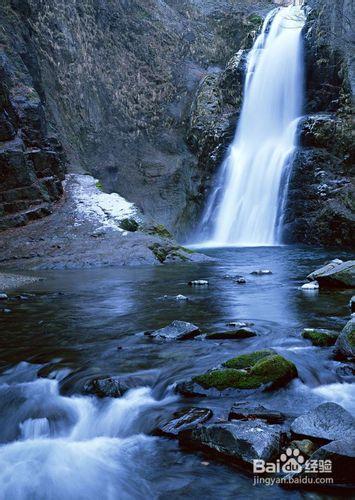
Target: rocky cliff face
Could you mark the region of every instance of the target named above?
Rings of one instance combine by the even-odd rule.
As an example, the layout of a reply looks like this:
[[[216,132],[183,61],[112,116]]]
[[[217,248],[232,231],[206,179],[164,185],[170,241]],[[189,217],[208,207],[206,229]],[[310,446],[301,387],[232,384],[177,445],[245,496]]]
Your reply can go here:
[[[64,156],[61,145],[56,136],[48,128],[40,95],[36,90],[26,62],[26,51],[24,43],[29,33],[25,26],[19,27],[19,32],[14,32],[10,21],[12,13],[7,4],[0,12],[0,21],[2,28],[0,35],[0,230],[23,225],[30,221],[51,213],[54,202],[58,200],[63,192],[61,181],[64,177]],[[4,43],[10,35],[13,42],[10,46]],[[32,65],[32,61],[27,61],[28,65]]]
[[[277,3],[270,0],[164,0],[84,0],[80,2],[69,0],[3,0],[0,10],[0,56],[2,113],[0,119],[1,163],[0,212],[1,228],[22,224],[52,210],[52,203],[60,197],[65,159],[61,143],[67,156],[69,171],[90,173],[99,178],[105,190],[118,192],[183,239],[198,218],[215,174],[233,134],[241,102],[246,56],[261,22],[261,17]],[[349,0],[308,0],[311,11],[305,32],[307,61],[307,117],[302,135],[302,147],[296,159],[286,208],[285,236],[288,241],[348,243],[350,237],[349,192],[350,163],[348,126],[350,86],[349,53],[343,40],[348,38],[347,20],[350,7]],[[320,125],[325,124],[325,135],[336,137],[328,129],[335,126],[337,140],[318,142]]]
[[[354,91],[354,70],[351,55],[350,21],[353,17],[352,3],[346,0],[309,0],[306,4],[310,10],[304,31],[305,43],[306,73],[305,87],[306,93],[305,110],[307,114],[300,124],[300,147],[296,155],[290,182],[284,222],[285,226],[284,235],[287,242],[301,242],[328,245],[353,245],[355,232],[354,201],[354,156],[351,119],[351,103]]]
[[[37,90],[44,107],[46,121],[58,131],[71,164],[70,169],[79,172],[86,171],[98,177],[107,191],[116,191],[165,224],[176,233],[181,232],[194,211],[193,206],[201,184],[201,173],[197,166],[198,160],[185,141],[188,112],[193,94],[200,80],[217,66],[223,66],[237,50],[250,27],[248,17],[257,8],[269,10],[271,2],[267,0],[220,0],[216,1],[184,0],[84,0],[80,2],[64,0],[5,0],[2,15],[8,28],[0,40],[6,48],[15,47],[13,57],[19,55],[27,69],[27,76],[31,87]]]
[[[352,181],[354,177],[354,155],[352,147],[351,122],[351,102],[354,86],[350,47],[349,21],[352,17],[351,3],[346,0],[325,1],[311,0],[305,3],[308,15],[304,30],[305,52],[305,115],[299,125],[300,145],[294,159],[293,169],[290,178],[283,222],[284,226],[283,235],[285,241],[327,245],[352,245],[354,241],[354,193]],[[198,157],[200,168],[207,172],[200,185],[200,206],[203,206],[213,181],[213,174],[217,171],[227,147],[231,140],[240,108],[248,43],[244,43],[242,49],[229,62],[224,71],[204,78],[198,89],[191,113],[189,139],[192,149]],[[253,37],[253,30],[249,34],[249,42]]]

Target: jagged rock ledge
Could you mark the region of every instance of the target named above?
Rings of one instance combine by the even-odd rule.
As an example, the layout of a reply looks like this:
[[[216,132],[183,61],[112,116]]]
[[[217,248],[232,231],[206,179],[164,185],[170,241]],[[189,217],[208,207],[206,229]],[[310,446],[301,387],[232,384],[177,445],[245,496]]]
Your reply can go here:
[[[23,227],[3,231],[0,246],[0,267],[15,269],[68,269],[113,266],[183,262],[201,262],[211,260],[206,256],[193,252],[177,244],[165,227],[144,215],[136,206],[115,193],[104,193],[99,182],[90,175],[68,174],[64,183],[65,196],[50,216]]]

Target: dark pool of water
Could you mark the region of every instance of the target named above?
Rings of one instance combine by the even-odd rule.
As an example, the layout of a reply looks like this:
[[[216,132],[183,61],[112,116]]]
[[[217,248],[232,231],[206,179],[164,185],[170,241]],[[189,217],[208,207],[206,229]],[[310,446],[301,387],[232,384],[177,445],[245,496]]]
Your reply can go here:
[[[303,327],[320,327],[341,330],[349,315],[349,291],[303,292],[299,288],[308,273],[332,258],[350,258],[346,253],[295,247],[209,250],[216,261],[203,264],[42,272],[43,281],[31,285],[22,291],[33,294],[26,300],[10,300],[5,305],[12,313],[0,313],[0,358],[1,362],[0,391],[3,407],[0,413],[0,465],[7,463],[0,475],[0,486],[7,498],[23,499],[160,498],[193,498],[198,495],[208,498],[270,498],[302,495],[297,492],[285,492],[279,488],[253,487],[251,477],[226,465],[207,461],[200,454],[182,452],[174,441],[147,436],[159,421],[187,402],[174,395],[171,386],[240,353],[271,346],[297,365],[300,378],[280,391],[246,396],[245,400],[257,401],[295,416],[324,401],[335,401],[354,411],[354,386],[336,372],[338,364],[330,358],[331,350],[312,347],[301,335]],[[226,329],[226,321],[252,320],[260,336],[238,341],[208,341],[203,338],[181,342],[159,342],[151,340],[142,332],[162,327],[175,319],[193,322],[206,332]],[[94,375],[139,374],[143,386],[120,400],[108,401],[79,395],[84,383]],[[224,417],[234,399],[208,401],[216,413]],[[209,280],[209,287],[190,288],[187,281],[201,278]],[[227,274],[246,276],[247,284],[241,286],[223,277]],[[249,273],[257,269],[270,269],[273,275],[255,276]],[[190,300],[178,302],[172,298],[178,294],[186,295]]]

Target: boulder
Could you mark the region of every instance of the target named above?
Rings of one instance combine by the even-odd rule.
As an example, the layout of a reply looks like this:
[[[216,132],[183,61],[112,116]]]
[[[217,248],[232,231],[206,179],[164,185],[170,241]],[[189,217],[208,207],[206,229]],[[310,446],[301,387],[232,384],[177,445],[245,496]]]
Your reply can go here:
[[[303,330],[302,337],[311,341],[314,346],[323,347],[329,347],[334,345],[340,333],[329,330],[323,329],[319,329],[307,328]]]
[[[173,415],[173,419],[163,423],[157,428],[155,432],[156,434],[171,437],[176,437],[183,431],[194,428],[199,424],[204,423],[212,417],[213,413],[210,409],[206,408],[193,407],[191,408],[185,408],[177,412]]]
[[[355,360],[355,319],[353,316],[345,326],[338,337],[336,341],[333,353],[335,358],[342,360]]]
[[[172,340],[183,340],[190,339],[194,337],[200,333],[199,328],[195,325],[184,321],[174,320],[173,322],[165,327],[155,331],[149,333],[150,336],[157,339]]]
[[[273,389],[284,386],[294,378],[298,376],[296,368],[294,364],[271,350],[264,350],[238,356],[223,363],[219,368],[213,369],[201,375],[193,377],[190,381],[178,384],[177,391],[187,396],[216,395],[226,390],[229,392],[237,390],[250,390],[261,389],[266,390]]]
[[[322,440],[332,441],[344,438],[345,435],[348,440],[355,438],[354,427],[355,421],[351,414],[338,404],[329,402],[320,405],[305,414],[300,416],[293,421],[291,425],[291,430],[294,434]]]
[[[88,382],[84,385],[84,392],[89,394],[93,394],[99,397],[107,397],[118,398],[124,396],[122,395],[134,386],[130,385],[121,378],[115,377],[106,377],[104,378],[99,378],[93,379]]]
[[[268,409],[261,405],[252,405],[245,402],[237,402],[233,404],[233,405],[229,413],[228,420],[263,420],[271,424],[281,423],[285,420],[285,416],[281,412],[274,410]]]
[[[331,288],[355,288],[355,260],[343,262],[338,259],[336,259],[319,269],[316,270],[308,275],[306,279],[315,280],[319,283],[320,287]]]
[[[320,448],[311,455],[310,460],[315,460],[319,463],[322,461],[331,460],[331,472],[328,474],[332,477],[335,484],[354,484],[355,456],[355,439],[350,439],[345,436],[341,439],[333,441]]]
[[[242,339],[257,336],[256,332],[250,328],[246,327],[241,327],[241,328],[234,330],[227,331],[221,332],[210,333],[206,335],[207,340],[208,339]]]
[[[280,430],[278,426],[270,426],[259,420],[252,421],[241,421],[214,423],[199,426],[181,435],[183,442],[190,447],[203,449],[206,451],[216,452],[229,460],[241,461],[251,465],[255,459],[270,460],[279,453],[280,441]]]

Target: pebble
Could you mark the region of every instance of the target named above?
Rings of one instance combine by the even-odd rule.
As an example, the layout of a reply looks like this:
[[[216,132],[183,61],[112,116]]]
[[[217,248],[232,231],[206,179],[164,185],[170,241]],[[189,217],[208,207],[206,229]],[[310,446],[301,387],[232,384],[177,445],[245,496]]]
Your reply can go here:
[[[189,281],[188,285],[191,286],[208,286],[209,284],[210,283],[206,280],[200,279],[199,280],[195,280]]]
[[[187,301],[189,300],[188,297],[185,296],[181,294],[179,294],[174,298],[178,301]]]
[[[319,289],[319,285],[317,281],[313,281],[313,282],[303,284],[301,287],[302,290],[317,290]]]

